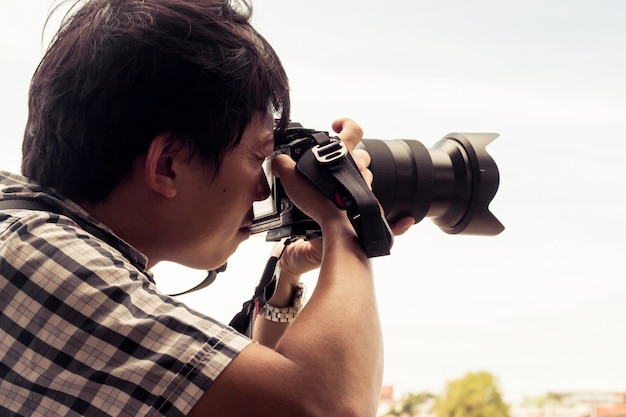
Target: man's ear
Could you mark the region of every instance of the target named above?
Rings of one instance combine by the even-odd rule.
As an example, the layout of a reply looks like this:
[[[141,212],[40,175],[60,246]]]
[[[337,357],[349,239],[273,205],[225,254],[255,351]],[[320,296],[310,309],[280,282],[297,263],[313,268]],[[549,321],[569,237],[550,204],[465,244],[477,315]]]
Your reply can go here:
[[[156,135],[152,141],[147,152],[144,163],[144,173],[148,187],[167,198],[173,198],[177,195],[176,172],[173,162],[175,157],[179,157],[176,144],[169,133]]]

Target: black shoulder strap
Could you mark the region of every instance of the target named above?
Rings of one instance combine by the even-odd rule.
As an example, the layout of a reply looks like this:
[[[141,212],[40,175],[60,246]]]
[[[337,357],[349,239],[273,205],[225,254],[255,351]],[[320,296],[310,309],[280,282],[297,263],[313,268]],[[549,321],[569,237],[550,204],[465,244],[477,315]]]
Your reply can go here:
[[[37,210],[46,211],[54,211],[51,205],[36,200],[21,198],[14,198],[12,199],[4,199],[0,200],[0,210],[19,209]]]
[[[86,231],[114,247],[118,244],[119,239],[98,227],[81,219],[65,210],[63,210],[52,204],[30,198],[21,197],[5,198],[0,201],[0,210],[16,209],[20,209],[44,211],[58,214],[66,216],[70,218],[80,225]],[[136,261],[123,254],[133,265],[138,266]]]
[[[43,211],[62,215],[70,218],[82,227],[85,231],[89,233],[113,247],[117,247],[120,242],[120,239],[95,225],[80,218],[67,210],[63,210],[59,207],[49,203],[39,200],[35,200],[31,198],[18,197],[6,198],[0,200],[0,210],[17,209],[21,209]],[[127,254],[121,251],[122,255],[132,264],[142,271],[143,266]]]
[[[67,216],[76,222],[88,232],[115,248],[119,242],[118,238],[90,223],[88,223],[53,205],[44,202],[40,200],[36,200],[29,198],[5,198],[0,201],[0,210],[19,209],[34,210],[50,212]],[[206,278],[196,286],[188,290],[174,294],[170,294],[170,296],[176,296],[193,292],[204,288],[212,283],[216,279],[217,273],[221,272],[225,270],[226,265],[215,270],[209,271]],[[122,252],[126,259],[139,269],[143,271],[143,266],[137,264],[137,262]]]

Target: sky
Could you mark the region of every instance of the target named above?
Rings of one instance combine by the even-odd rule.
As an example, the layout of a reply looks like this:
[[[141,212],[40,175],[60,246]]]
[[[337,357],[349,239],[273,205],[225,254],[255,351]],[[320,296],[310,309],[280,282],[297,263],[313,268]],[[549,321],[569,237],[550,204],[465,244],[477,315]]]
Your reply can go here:
[[[552,391],[626,391],[626,333],[622,330],[626,312],[625,234],[626,192],[626,52],[625,1],[530,0],[525,2],[438,0],[358,1],[255,0],[253,24],[274,45],[291,79],[292,119],[310,128],[328,131],[334,118],[351,117],[363,127],[366,137],[380,139],[416,139],[429,147],[449,132],[496,132],[501,135],[487,148],[500,169],[500,188],[490,207],[507,229],[496,237],[446,235],[426,218],[396,240],[390,256],[374,259],[379,306],[385,339],[386,356],[385,383],[394,385],[397,391],[443,393],[446,382],[483,369],[496,375],[507,402]],[[19,171],[29,80],[53,31],[41,29],[52,4],[47,0],[0,0],[0,169]],[[228,268],[210,288],[180,298],[193,307],[223,321],[229,321],[252,292],[272,245],[255,235],[230,258]],[[204,273],[164,263],[155,269],[158,284],[172,292],[201,280]],[[304,277],[310,292],[316,283],[314,273]]]

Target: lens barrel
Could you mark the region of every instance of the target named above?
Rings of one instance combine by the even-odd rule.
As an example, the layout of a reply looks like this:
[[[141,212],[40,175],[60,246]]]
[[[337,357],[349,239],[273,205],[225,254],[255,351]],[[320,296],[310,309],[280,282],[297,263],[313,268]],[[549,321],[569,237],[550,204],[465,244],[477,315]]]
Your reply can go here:
[[[485,147],[499,135],[490,133],[452,133],[447,135],[428,150],[420,141],[398,139],[392,140],[363,139],[362,144],[372,157],[370,168],[374,177],[372,189],[385,211],[386,218],[391,223],[408,216],[414,217],[416,223],[427,216],[444,231],[451,234],[496,235],[503,231],[504,227],[500,222],[489,210],[489,204],[495,195],[499,185],[499,172],[495,162],[487,152]]]

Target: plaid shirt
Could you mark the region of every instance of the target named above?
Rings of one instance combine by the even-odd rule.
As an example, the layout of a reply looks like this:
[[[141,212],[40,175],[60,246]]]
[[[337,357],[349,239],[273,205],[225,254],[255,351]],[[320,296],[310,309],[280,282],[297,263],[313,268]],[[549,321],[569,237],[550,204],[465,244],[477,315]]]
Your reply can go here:
[[[41,416],[140,416],[182,416],[188,412],[219,374],[250,341],[232,329],[190,309],[156,290],[151,274],[145,271],[146,258],[75,204],[16,175],[0,172],[0,200],[8,197],[29,198],[54,206],[56,213],[15,209],[0,211],[0,415]],[[114,243],[106,243],[85,230],[84,224],[102,229]]]

